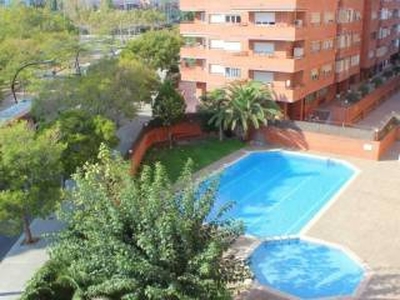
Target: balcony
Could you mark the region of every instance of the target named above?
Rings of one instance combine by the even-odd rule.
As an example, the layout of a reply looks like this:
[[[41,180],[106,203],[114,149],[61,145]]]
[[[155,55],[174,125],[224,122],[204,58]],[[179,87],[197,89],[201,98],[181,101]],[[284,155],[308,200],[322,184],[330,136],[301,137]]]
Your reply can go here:
[[[221,38],[225,37],[228,38],[237,38],[243,40],[253,39],[258,40],[292,41],[304,40],[307,36],[307,32],[306,28],[288,24],[281,24],[273,26],[261,26],[250,23],[244,23],[236,25],[228,24],[218,24],[196,23],[182,23],[180,26],[180,31],[183,36],[217,36]]]
[[[262,70],[274,72],[292,73],[300,71],[305,69],[306,65],[305,59],[301,57],[296,58],[292,57],[281,57],[265,54],[257,54],[252,51],[230,52],[222,50],[208,49],[201,47],[185,47],[181,49],[181,57],[186,58],[207,59],[207,62],[211,64],[218,64],[228,66],[232,66],[244,69]]]
[[[198,66],[190,67],[181,66],[181,79],[182,81],[201,82],[207,82],[207,76],[208,74],[206,69]]]
[[[260,10],[287,11],[305,10],[307,6],[308,0],[270,0],[266,1],[258,0],[245,0],[247,1],[239,0],[222,1],[210,0],[180,0],[180,7],[182,11],[207,11],[230,10],[251,10],[255,9]]]
[[[360,66],[354,66],[356,67],[352,67],[347,70],[337,73],[336,72],[335,78],[336,82],[341,82],[360,72]]]
[[[271,88],[273,96],[276,101],[284,102],[288,102],[290,103],[295,102],[305,97],[306,95],[306,91],[305,87],[301,85],[298,85],[294,87],[273,87]]]

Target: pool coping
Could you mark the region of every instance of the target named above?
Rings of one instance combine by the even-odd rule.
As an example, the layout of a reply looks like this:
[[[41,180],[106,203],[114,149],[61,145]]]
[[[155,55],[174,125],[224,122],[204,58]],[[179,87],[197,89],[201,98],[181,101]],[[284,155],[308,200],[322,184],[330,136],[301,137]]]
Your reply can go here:
[[[253,153],[278,152],[285,152],[294,155],[303,156],[307,156],[315,159],[337,161],[355,171],[347,181],[321,209],[317,212],[315,216],[307,222],[297,235],[284,235],[279,238],[291,238],[295,237],[303,240],[320,244],[339,250],[346,254],[354,261],[361,266],[364,272],[362,281],[357,286],[357,288],[352,295],[317,298],[323,300],[358,299],[362,294],[373,275],[373,271],[364,260],[363,260],[347,247],[343,245],[307,236],[307,233],[323,216],[334,204],[349,186],[355,181],[362,171],[351,163],[342,159],[337,158],[333,158],[328,155],[320,154],[312,154],[297,150],[281,148],[259,149],[253,149],[243,148],[231,154],[233,157],[227,163],[218,164],[221,160],[203,169],[196,173],[200,180],[205,178],[201,171],[211,168],[207,176],[213,176],[230,166],[245,158]],[[297,300],[301,298],[281,291],[269,286],[263,285],[253,278],[252,286],[259,288],[270,294],[290,300]],[[246,234],[242,236],[258,240],[258,246],[252,248],[244,259],[248,260],[257,247],[263,243],[275,238],[261,238]]]

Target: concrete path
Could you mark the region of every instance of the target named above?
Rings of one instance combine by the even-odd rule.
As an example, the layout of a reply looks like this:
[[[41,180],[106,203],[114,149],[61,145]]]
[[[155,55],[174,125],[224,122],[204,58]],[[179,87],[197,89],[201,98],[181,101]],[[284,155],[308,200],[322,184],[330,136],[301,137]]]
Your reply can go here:
[[[4,259],[0,264],[0,300],[10,300],[19,299],[26,283],[35,273],[49,258],[46,249],[47,246],[50,241],[49,237],[45,237],[45,235],[59,231],[63,226],[53,217],[45,220],[37,219],[32,222],[31,227],[34,237],[40,237],[40,241],[33,245],[21,245],[23,240],[23,236],[21,236],[8,253]]]
[[[389,119],[392,114],[396,114],[400,116],[400,93],[397,93],[391,97],[384,102],[380,104],[377,108],[369,113],[368,116],[358,122],[357,125],[368,127],[374,127],[379,128],[384,125],[387,120]]]

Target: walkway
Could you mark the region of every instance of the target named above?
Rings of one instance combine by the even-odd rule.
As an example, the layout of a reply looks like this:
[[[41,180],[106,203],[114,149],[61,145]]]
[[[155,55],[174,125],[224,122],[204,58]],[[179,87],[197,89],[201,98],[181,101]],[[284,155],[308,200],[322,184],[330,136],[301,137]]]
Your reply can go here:
[[[61,224],[53,218],[50,218],[46,220],[36,220],[32,222],[31,227],[34,237],[42,237],[37,244],[28,246],[21,245],[23,239],[22,235],[17,241],[0,264],[0,300],[10,300],[19,299],[26,283],[35,273],[48,259],[48,255],[46,250],[49,240],[44,237],[44,235],[61,230]]]
[[[391,114],[394,113],[400,116],[400,93],[397,93],[382,103],[374,110],[369,113],[368,116],[358,122],[357,125],[363,126],[371,128],[372,127],[379,127],[383,126],[388,119]]]

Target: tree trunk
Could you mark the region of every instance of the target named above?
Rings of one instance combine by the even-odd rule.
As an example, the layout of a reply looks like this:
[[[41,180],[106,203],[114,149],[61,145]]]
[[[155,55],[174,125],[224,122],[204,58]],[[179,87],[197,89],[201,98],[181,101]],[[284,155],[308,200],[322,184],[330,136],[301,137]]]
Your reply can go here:
[[[220,125],[219,128],[219,139],[222,143],[223,140],[223,136],[224,136],[222,125]]]
[[[33,239],[32,233],[30,227],[29,219],[28,215],[24,214],[22,218],[23,218],[23,226],[25,238],[25,243],[27,244],[31,244],[35,242],[34,237]]]
[[[172,133],[171,128],[169,125],[167,128],[168,132],[169,148],[172,149],[173,147]]]

